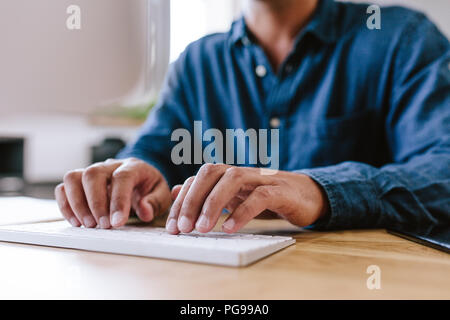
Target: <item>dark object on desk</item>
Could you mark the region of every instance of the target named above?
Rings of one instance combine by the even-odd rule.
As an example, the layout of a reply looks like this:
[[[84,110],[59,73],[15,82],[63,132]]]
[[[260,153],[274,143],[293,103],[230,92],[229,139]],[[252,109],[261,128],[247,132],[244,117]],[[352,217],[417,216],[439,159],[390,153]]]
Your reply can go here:
[[[416,230],[412,231],[408,230],[386,230],[390,233],[420,244],[434,248],[445,252],[450,254],[450,227],[436,227],[425,230]]]
[[[92,147],[92,155],[91,159],[92,163],[101,162],[106,160],[110,158],[114,158],[121,149],[125,147],[125,143],[122,139],[118,138],[105,138],[100,145]]]
[[[24,186],[24,140],[23,138],[4,137],[0,137],[0,193],[17,192],[22,190]]]

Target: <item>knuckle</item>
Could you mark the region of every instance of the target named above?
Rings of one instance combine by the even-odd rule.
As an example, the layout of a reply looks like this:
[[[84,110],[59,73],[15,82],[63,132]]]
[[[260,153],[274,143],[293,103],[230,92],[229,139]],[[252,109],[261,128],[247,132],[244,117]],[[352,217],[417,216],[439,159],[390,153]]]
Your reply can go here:
[[[243,174],[243,169],[239,167],[231,167],[227,169],[226,170],[226,174],[230,179],[235,180],[233,179],[238,179],[242,178]]]
[[[84,211],[84,202],[80,199],[73,199],[72,201],[73,209],[79,213],[85,212]]]
[[[96,199],[94,199],[91,204],[92,206],[93,211],[98,212],[98,210],[103,210],[105,206],[104,202],[100,200]]]
[[[109,164],[115,162],[116,160],[112,158],[109,158],[104,161],[105,164]]]
[[[207,201],[207,206],[210,206],[216,204],[220,199],[220,197],[216,194],[214,193],[209,195],[207,200],[206,203]]]
[[[283,196],[283,192],[282,191],[283,189],[279,187],[273,187],[269,189],[270,195],[273,197],[279,197]]]
[[[131,157],[126,159],[125,158],[124,162],[126,165],[133,166],[147,165],[147,163],[139,159],[134,157]]]
[[[89,167],[85,170],[84,171],[82,175],[82,180],[88,182],[90,182],[101,174],[102,174],[103,170],[99,165],[94,165]]]
[[[244,202],[243,202],[239,207],[240,212],[244,214],[246,214],[251,210],[250,205]]]
[[[112,176],[113,180],[125,180],[129,179],[133,177],[133,173],[131,170],[127,170],[123,169],[121,170],[117,170],[113,172]]]
[[[199,171],[199,173],[203,174],[207,176],[214,173],[219,169],[217,164],[209,163],[205,163],[207,164],[202,165]]]
[[[80,171],[76,170],[71,170],[66,173],[63,178],[64,183],[74,183],[78,181],[80,177],[81,173]]]
[[[290,184],[285,180],[281,178],[276,178],[275,180],[274,178],[275,185],[281,187],[285,188],[286,187],[290,187]]]
[[[111,209],[114,209],[111,211],[122,210],[123,210],[125,206],[126,200],[127,202],[127,197],[122,195],[116,195],[111,201]]]
[[[192,209],[197,206],[198,202],[190,197],[191,198],[186,198],[183,202],[182,208],[185,213],[186,210],[187,214],[188,215],[191,211],[192,213]]]
[[[271,194],[272,194],[270,189],[266,187],[256,187],[254,191],[258,197],[263,198],[267,198],[271,196]]]
[[[215,214],[214,210],[212,209],[214,208],[216,203],[217,203],[217,199],[213,197],[207,199],[202,207],[201,212],[203,215],[208,216],[214,216]]]
[[[192,176],[188,178],[187,178],[184,183],[185,184],[190,184],[194,181],[195,177],[196,176]]]
[[[162,176],[158,170],[153,166],[146,162],[142,160],[137,158],[131,157],[123,161],[123,163],[122,168],[121,168],[116,171],[124,171],[129,173],[129,177],[134,177],[138,175],[143,175],[149,177],[153,177]]]

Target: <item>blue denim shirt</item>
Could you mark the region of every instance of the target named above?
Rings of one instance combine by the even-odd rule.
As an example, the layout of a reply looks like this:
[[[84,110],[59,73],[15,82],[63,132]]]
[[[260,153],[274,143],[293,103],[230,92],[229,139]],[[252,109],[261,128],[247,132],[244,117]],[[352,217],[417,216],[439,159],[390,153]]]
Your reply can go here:
[[[381,8],[381,30],[367,28],[367,5],[361,5],[322,0],[308,25],[297,36],[294,49],[275,74],[264,52],[247,28],[243,18],[234,22],[229,32],[209,35],[191,44],[170,68],[159,101],[135,140],[122,151],[120,156],[141,158],[159,169],[171,185],[181,183],[199,169],[199,164],[175,165],[171,159],[171,150],[177,142],[171,140],[171,134],[177,127],[193,131],[194,121],[202,121],[203,131],[213,127],[223,132],[228,128],[279,129],[279,169],[307,174],[320,184],[328,195],[330,214],[312,226],[323,229],[415,226],[449,224],[450,216],[450,43],[423,14],[400,7]]]

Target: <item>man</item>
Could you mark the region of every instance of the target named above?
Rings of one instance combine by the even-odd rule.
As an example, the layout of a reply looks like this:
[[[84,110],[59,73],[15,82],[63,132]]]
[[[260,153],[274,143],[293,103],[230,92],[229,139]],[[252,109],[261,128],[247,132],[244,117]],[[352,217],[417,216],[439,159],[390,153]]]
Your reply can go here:
[[[225,232],[236,232],[254,217],[275,216],[284,218],[296,225],[322,229],[415,226],[449,224],[450,213],[450,43],[423,14],[398,7],[382,8],[381,30],[367,28],[367,6],[323,0],[249,0],[242,19],[237,20],[228,33],[211,35],[192,43],[171,67],[158,103],[135,141],[122,151],[119,158],[67,173],[55,192],[63,216],[75,226],[110,228],[125,224],[132,209],[142,221],[150,221],[171,207],[166,227],[171,234],[196,230],[207,233],[214,227],[225,208],[231,213],[222,226]],[[184,128],[194,134],[195,121],[201,121],[202,129],[215,128],[224,134],[227,129],[277,129],[279,136],[279,171],[264,172],[255,167],[226,164],[174,164],[171,154],[176,142],[171,139],[175,129]]]

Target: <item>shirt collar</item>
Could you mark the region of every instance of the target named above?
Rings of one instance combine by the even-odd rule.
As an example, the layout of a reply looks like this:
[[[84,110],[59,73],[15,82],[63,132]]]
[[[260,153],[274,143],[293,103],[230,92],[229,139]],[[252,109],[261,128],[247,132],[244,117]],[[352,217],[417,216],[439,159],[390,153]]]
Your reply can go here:
[[[318,39],[325,43],[332,43],[336,41],[337,37],[336,31],[338,26],[336,25],[337,19],[337,6],[334,0],[319,0],[319,3],[310,21],[300,32],[295,41],[296,46],[306,34],[312,34]],[[232,44],[242,43],[250,39],[250,33],[245,22],[244,17],[241,17],[233,23],[230,32],[230,40]]]

